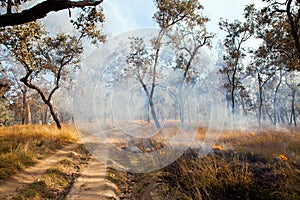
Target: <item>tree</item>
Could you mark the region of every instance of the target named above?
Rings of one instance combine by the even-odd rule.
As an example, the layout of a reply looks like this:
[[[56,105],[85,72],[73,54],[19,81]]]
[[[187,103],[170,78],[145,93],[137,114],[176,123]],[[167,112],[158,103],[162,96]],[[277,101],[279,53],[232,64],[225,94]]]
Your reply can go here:
[[[50,12],[56,12],[62,10],[69,9],[69,14],[71,15],[70,9],[75,8],[86,8],[91,6],[94,7],[101,4],[104,0],[83,0],[79,1],[61,0],[48,0],[38,3],[32,7],[27,9],[22,9],[23,5],[28,1],[33,1],[31,0],[1,0],[1,6],[6,8],[6,13],[0,15],[0,27],[19,25],[22,24],[35,21],[35,20],[43,18]],[[90,15],[96,10],[88,9],[83,10],[89,15]],[[86,23],[94,23],[94,21],[90,22],[86,19]],[[98,14],[102,15],[102,10]],[[94,18],[99,22],[98,19],[100,18]]]
[[[154,98],[154,89],[156,85],[156,80],[160,74],[157,72],[158,64],[158,54],[153,55],[149,55],[148,50],[147,52],[146,47],[142,38],[133,37],[131,40],[131,52],[127,58],[127,63],[130,65],[125,69],[130,76],[136,77],[138,81],[141,85],[146,95],[150,107],[151,113],[157,129],[162,128],[158,120],[154,105],[153,96]]]
[[[282,83],[283,76],[288,72],[286,71],[281,70],[283,69],[279,69],[278,82],[276,85],[274,93],[273,104],[273,123],[275,127],[276,125],[279,121],[280,121],[278,117],[278,112],[279,114],[277,107],[278,107],[277,103],[278,105],[278,97],[279,89]]]
[[[226,20],[222,20],[219,24],[221,30],[224,30],[227,34],[224,40],[224,45],[226,52],[223,58],[225,62],[223,68],[219,71],[227,77],[227,82],[224,86],[229,90],[229,99],[231,102],[231,111],[233,118],[235,113],[236,107],[236,92],[243,89],[241,81],[241,74],[244,69],[242,61],[246,56],[246,49],[244,45],[247,40],[253,36],[254,32],[254,25],[252,20],[249,20],[247,22],[243,22],[236,20],[230,23]],[[253,14],[254,8],[250,7],[246,9],[245,16],[250,19]]]
[[[5,98],[5,95],[8,90],[9,90],[11,82],[9,78],[4,74],[6,74],[6,70],[1,66],[0,67],[0,72],[1,70],[0,79],[0,98]]]
[[[156,0],[154,2],[158,9],[158,10],[153,17],[159,26],[160,30],[157,36],[153,38],[151,50],[146,50],[145,44],[142,38],[131,38],[131,50],[130,54],[127,58],[128,67],[126,70],[127,76],[135,77],[141,85],[146,95],[152,117],[155,123],[156,128],[160,129],[161,127],[158,120],[154,102],[154,98],[160,94],[155,94],[157,83],[157,79],[160,79],[162,75],[158,72],[161,68],[159,59],[162,54],[162,48],[166,46],[170,46],[176,51],[176,55],[173,55],[173,61],[164,65],[169,70],[176,70],[182,72],[182,77],[179,85],[178,92],[180,99],[177,103],[180,110],[180,117],[182,124],[184,121],[184,109],[183,104],[184,100],[183,95],[183,85],[187,82],[191,82],[192,76],[192,62],[196,57],[201,47],[209,46],[212,35],[208,33],[205,28],[205,24],[209,20],[201,14],[203,7],[197,0],[187,1],[164,0],[160,1]]]
[[[9,109],[9,103],[6,97],[6,93],[9,91],[11,84],[11,83],[10,79],[6,76],[5,75],[5,69],[1,67],[0,68],[1,73],[0,76],[0,125],[7,125],[11,120],[11,113]]]
[[[199,59],[200,50],[204,47],[211,48],[211,39],[215,36],[211,33],[208,33],[206,29],[206,24],[209,19],[199,14],[199,15],[191,20],[190,19],[178,22],[174,27],[172,31],[171,29],[167,34],[169,40],[168,44],[176,51],[176,64],[173,69],[182,73],[182,77],[177,84],[178,88],[179,100],[180,120],[182,124],[184,123],[185,99],[184,94],[183,96],[185,86],[190,86],[196,82],[199,77],[200,73],[198,70],[193,67],[193,65],[197,59]],[[206,73],[204,69],[201,69],[202,73]],[[198,9],[197,13],[201,11]]]
[[[6,8],[7,13],[0,15],[0,25],[1,29],[0,38],[0,43],[18,63],[17,65],[21,65],[25,71],[25,75],[19,80],[27,87],[22,89],[24,95],[27,94],[27,89],[29,88],[37,92],[37,93],[48,108],[58,128],[61,128],[60,121],[54,108],[52,100],[55,92],[60,88],[62,83],[70,81],[68,74],[70,70],[78,68],[80,63],[80,56],[83,51],[81,41],[84,37],[90,39],[92,43],[97,43],[105,41],[105,37],[102,33],[101,25],[104,21],[103,9],[99,6],[103,0],[95,1],[84,0],[80,1],[65,1],[49,0],[39,3],[28,9],[24,9],[24,5],[27,0],[3,0],[1,5]],[[35,22],[35,20],[45,17],[49,12],[69,9],[70,18],[71,14],[70,8],[81,8],[76,18],[71,18],[71,22],[78,33],[78,37],[62,34],[55,36],[49,36],[39,22]],[[26,95],[23,98],[23,108],[27,106],[28,114],[30,114]],[[18,26],[8,27],[11,25],[16,25]],[[28,24],[18,25],[29,22]]]
[[[267,23],[271,23],[277,20],[285,20],[286,24],[286,29],[284,30],[285,38],[289,38],[286,43],[282,43],[280,39],[277,43],[276,41],[278,47],[282,49],[289,47],[289,54],[293,54],[293,57],[297,57],[297,65],[290,65],[289,68],[299,70],[300,48],[300,34],[299,36],[300,30],[300,2],[297,0],[262,0],[267,3],[267,6],[261,10],[262,22]],[[273,26],[271,30],[277,28],[277,26]]]
[[[299,90],[300,82],[299,77],[299,73],[294,72],[289,74],[289,78],[286,81],[286,85],[287,83],[288,88],[290,88],[291,92],[291,111],[289,124],[291,125],[294,121],[294,126],[296,127],[297,125],[295,104],[295,100],[297,92],[298,88]]]
[[[256,67],[253,67],[252,72],[256,76],[257,80],[258,88],[258,120],[259,126],[261,125],[261,121],[263,104],[263,91],[265,86],[268,82],[275,74],[276,70],[276,65],[274,70],[274,66],[271,67],[267,65],[258,62],[257,60],[257,64],[258,63]]]
[[[276,85],[273,99],[273,118],[269,113],[266,107],[265,111],[269,116],[275,126],[277,121],[276,118],[276,103],[278,99],[277,97],[279,88],[282,82],[282,78],[285,73],[289,73],[289,71],[297,69],[299,65],[299,60],[292,35],[289,31],[290,29],[290,24],[287,16],[283,15],[278,9],[279,3],[274,1],[272,7],[270,4],[268,7],[258,11],[254,10],[255,32],[255,37],[261,40],[262,42],[258,48],[253,53],[254,64],[251,72],[256,74],[258,87],[258,121],[261,125],[262,110],[263,108],[263,91],[268,82],[276,75],[277,71],[280,71],[279,80],[277,86]],[[254,7],[251,5],[247,7]]]
[[[197,1],[193,0],[194,1],[155,1],[159,11],[153,17],[159,25],[161,29],[167,28],[167,41],[166,43],[174,49],[176,54],[176,62],[173,69],[182,73],[182,78],[177,83],[177,87],[179,98],[179,107],[180,123],[184,123],[185,102],[187,103],[183,93],[187,85],[195,84],[196,80],[199,76],[199,72],[193,67],[193,62],[200,57],[198,57],[201,48],[206,47],[211,47],[211,39],[214,35],[206,31],[206,23],[210,20],[202,14],[203,6]]]
[[[78,66],[80,59],[80,55],[83,51],[81,44],[74,36],[63,35],[61,34],[54,37],[48,36],[39,23],[33,22],[28,24],[7,28],[1,32],[0,39],[0,43],[6,47],[10,53],[25,70],[25,75],[20,80],[25,86],[36,91],[47,106],[58,128],[61,128],[60,120],[57,116],[52,103],[52,98],[55,92],[59,89],[61,82],[67,79],[68,71],[67,66],[72,66],[76,69]],[[46,79],[51,80],[52,86],[45,90],[40,86],[41,79]]]

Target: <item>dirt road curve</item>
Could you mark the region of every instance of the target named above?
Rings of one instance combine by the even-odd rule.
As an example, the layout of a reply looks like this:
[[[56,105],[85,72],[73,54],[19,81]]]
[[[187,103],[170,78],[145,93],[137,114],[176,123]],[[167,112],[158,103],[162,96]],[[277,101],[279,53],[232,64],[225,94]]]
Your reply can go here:
[[[68,155],[74,151],[74,149],[79,145],[74,143],[64,147],[63,149],[57,151],[56,153],[49,157],[43,160],[41,160],[35,165],[31,167],[27,168],[19,173],[13,176],[7,180],[1,183],[0,184],[0,199],[6,199],[10,197],[12,193],[13,193],[22,187],[33,182],[43,175],[50,166],[52,166],[60,160],[61,160],[66,157],[68,157]]]
[[[80,176],[76,179],[74,184],[68,194],[66,199],[71,200],[79,200],[83,199],[88,200],[99,199],[97,200],[106,199],[119,199],[114,191],[117,191],[117,187],[106,179],[106,169],[105,165],[100,162],[92,157],[84,168],[81,166]],[[16,195],[23,188],[27,185],[32,183],[38,180],[47,170],[53,166],[58,162],[68,157],[72,154],[76,156],[79,153],[76,153],[76,148],[78,148],[79,144],[74,143],[66,146],[49,157],[43,160],[41,160],[34,166],[28,168],[24,170],[13,176],[7,180],[0,183],[0,200],[10,199]]]

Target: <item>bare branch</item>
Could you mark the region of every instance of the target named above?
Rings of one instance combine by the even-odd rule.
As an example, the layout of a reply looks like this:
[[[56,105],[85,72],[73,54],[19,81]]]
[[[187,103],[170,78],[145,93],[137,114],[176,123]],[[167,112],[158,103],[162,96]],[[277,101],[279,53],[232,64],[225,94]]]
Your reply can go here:
[[[78,7],[81,8],[87,6],[96,6],[103,2],[103,0],[95,0],[97,1],[89,0],[75,1],[75,2],[68,0],[47,0],[38,4],[33,7],[26,10],[24,10],[20,13],[13,13],[7,12],[7,14],[1,15],[0,16],[0,27],[10,26],[22,24],[37,20],[38,19],[44,18],[47,14],[53,11],[57,12],[58,11],[66,9]]]

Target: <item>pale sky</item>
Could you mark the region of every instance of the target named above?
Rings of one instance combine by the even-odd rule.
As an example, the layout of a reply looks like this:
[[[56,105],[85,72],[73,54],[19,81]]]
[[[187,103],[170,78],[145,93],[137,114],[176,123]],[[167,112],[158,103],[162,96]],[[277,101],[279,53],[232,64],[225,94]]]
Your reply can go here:
[[[105,32],[109,37],[128,31],[143,28],[156,27],[152,17],[156,10],[152,0],[104,0],[103,6],[106,19],[104,26]],[[228,19],[232,21],[236,19],[242,19],[242,15],[245,5],[255,3],[256,7],[263,5],[262,0],[203,0],[202,4],[204,7],[203,14],[212,20],[207,25],[208,30],[211,32],[217,33],[217,37],[221,37],[225,34],[219,29],[218,24],[221,17],[224,19]],[[54,12],[50,13],[47,17],[43,19],[50,31],[59,32],[64,32],[72,30],[72,25],[68,23],[70,19],[68,11],[57,12],[59,13]],[[72,15],[75,15],[74,11],[72,9]]]
[[[155,23],[152,17],[156,10],[153,0],[104,0],[103,7],[106,20],[104,24],[104,31],[107,35],[107,39],[121,33],[141,28],[145,28],[156,27]],[[218,24],[221,17],[224,19],[228,19],[232,21],[236,19],[242,19],[242,16],[245,5],[255,3],[256,7],[263,5],[261,0],[203,0],[202,4],[204,7],[203,14],[212,20],[207,25],[208,32],[209,31],[217,34],[214,40],[214,44],[219,39],[223,40],[225,33],[219,29]],[[68,10],[57,12],[50,12],[47,17],[43,19],[46,24],[48,30],[55,33],[72,31],[72,26],[69,22],[70,20]],[[76,11],[71,9],[72,16],[76,16]],[[86,49],[86,52],[90,52],[93,48],[90,50]],[[34,0],[39,1],[41,0]]]
[[[107,32],[114,35],[131,30],[148,27],[155,27],[152,17],[155,11],[156,10],[152,0],[122,0],[124,1],[116,0],[105,0],[103,5],[106,18],[106,23],[105,28]],[[245,5],[255,3],[257,7],[263,5],[261,0],[203,0],[202,4],[204,8],[203,12],[205,16],[209,17],[211,20],[207,25],[208,30],[212,32],[216,32],[221,34],[218,25],[220,18],[232,20],[241,19],[242,15]]]

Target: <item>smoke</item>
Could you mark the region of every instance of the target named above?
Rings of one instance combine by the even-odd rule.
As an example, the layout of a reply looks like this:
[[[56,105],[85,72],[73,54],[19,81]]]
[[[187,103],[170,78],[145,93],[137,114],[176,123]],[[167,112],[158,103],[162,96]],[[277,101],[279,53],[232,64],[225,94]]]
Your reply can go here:
[[[75,122],[85,144],[94,156],[108,165],[117,169],[134,172],[147,172],[157,170],[170,164],[180,157],[189,147],[198,148],[202,157],[210,152],[212,147],[216,142],[223,127],[225,116],[225,108],[220,90],[219,78],[208,55],[202,52],[193,63],[193,67],[197,72],[195,76],[191,76],[187,79],[183,80],[183,71],[176,68],[176,61],[177,55],[175,50],[165,45],[159,50],[159,56],[155,60],[156,50],[153,46],[153,38],[157,37],[159,30],[147,28],[135,30],[121,34],[113,38],[103,46],[96,49],[85,61],[82,68],[77,77],[74,99]],[[196,140],[199,126],[209,127],[204,140]],[[133,37],[142,39],[140,46],[133,48]]]

